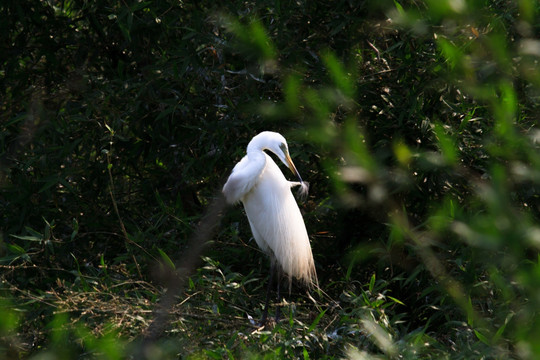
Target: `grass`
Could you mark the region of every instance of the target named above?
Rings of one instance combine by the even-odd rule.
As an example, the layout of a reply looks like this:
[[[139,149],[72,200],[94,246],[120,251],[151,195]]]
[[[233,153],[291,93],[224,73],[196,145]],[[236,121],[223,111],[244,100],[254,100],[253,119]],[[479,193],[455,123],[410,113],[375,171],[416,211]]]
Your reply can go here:
[[[340,319],[338,303],[330,298],[315,303],[309,300],[303,292],[296,288],[289,296],[285,296],[284,319],[275,328],[261,329],[251,319],[260,319],[265,291],[264,277],[258,277],[254,272],[245,276],[222,267],[207,257],[205,263],[189,281],[189,287],[179,296],[178,301],[171,310],[170,323],[158,350],[169,349],[161,358],[174,355],[198,357],[203,355],[212,358],[216,356],[243,357],[247,354],[281,355],[291,357],[303,356],[304,349],[313,355],[325,356],[337,351],[345,338],[359,331],[354,324],[347,326],[347,320]],[[96,355],[89,343],[115,339],[118,353],[124,354],[136,345],[152,320],[156,300],[164,290],[146,282],[127,279],[122,268],[110,267],[107,275],[100,277],[81,276],[83,287],[59,281],[52,290],[36,291],[4,286],[4,291],[11,293],[17,299],[17,303],[4,307],[3,312],[26,320],[12,325],[14,331],[9,341],[10,349],[3,348],[6,352],[13,351],[20,354],[29,354],[43,346],[53,353],[61,348],[65,359],[75,355],[83,358]],[[67,336],[58,345],[54,339],[60,330]],[[54,319],[48,324],[43,322],[43,314],[49,314]],[[362,298],[363,306],[369,306],[369,298],[365,293]],[[69,337],[77,338],[82,332],[86,336],[78,341],[70,342]],[[351,291],[344,295],[352,304],[354,295]],[[376,307],[382,306],[379,298]]]
[[[261,329],[252,322],[261,316],[265,291],[265,266],[248,274],[240,274],[209,258],[204,258],[204,263],[190,279],[188,284],[170,311],[170,321],[163,336],[149,349],[149,358],[185,357],[190,358],[334,358],[354,354],[360,349],[395,357],[398,353],[407,358],[414,358],[420,354],[433,358],[439,352],[444,355],[445,343],[452,337],[438,338],[425,326],[412,329],[407,306],[392,289],[397,284],[415,282],[412,278],[404,280],[401,274],[390,280],[378,280],[374,272],[364,283],[355,280],[325,283],[325,293],[313,293],[311,298],[301,289],[294,287],[292,292],[285,296],[282,321],[274,326]],[[156,302],[165,290],[148,282],[131,279],[121,266],[111,266],[100,276],[89,276],[78,273],[72,283],[58,280],[53,289],[38,291],[3,285],[5,293],[9,292],[16,302],[2,308],[5,316],[19,318],[10,325],[8,337],[4,336],[3,354],[34,355],[34,358],[44,358],[52,353],[57,358],[123,358],[129,354],[136,357],[142,338],[153,319]],[[52,275],[58,269],[42,269]],[[12,265],[11,270],[22,270]]]

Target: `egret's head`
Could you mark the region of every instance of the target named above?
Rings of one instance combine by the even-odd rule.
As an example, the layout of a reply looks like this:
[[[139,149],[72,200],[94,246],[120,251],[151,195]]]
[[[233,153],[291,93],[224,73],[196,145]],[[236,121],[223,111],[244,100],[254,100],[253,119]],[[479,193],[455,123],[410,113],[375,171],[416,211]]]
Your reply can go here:
[[[268,150],[272,152],[277,155],[280,160],[288,167],[299,180],[303,188],[304,187],[304,183],[292,160],[290,156],[286,139],[280,134],[275,132],[274,132],[266,131],[260,133],[253,138],[248,146],[248,153],[250,149],[255,150]]]

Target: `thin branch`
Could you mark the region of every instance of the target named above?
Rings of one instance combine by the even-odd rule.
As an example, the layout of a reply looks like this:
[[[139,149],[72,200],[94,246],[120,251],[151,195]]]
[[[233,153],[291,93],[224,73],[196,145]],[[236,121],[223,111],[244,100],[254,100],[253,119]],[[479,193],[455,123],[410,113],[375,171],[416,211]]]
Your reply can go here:
[[[164,285],[167,290],[160,302],[156,306],[154,313],[154,318],[144,335],[144,339],[141,345],[141,351],[137,352],[136,359],[147,359],[147,351],[159,338],[170,321],[169,319],[177,297],[184,286],[186,280],[190,274],[194,271],[200,260],[201,254],[211,238],[219,222],[223,210],[225,206],[225,198],[220,194],[208,208],[206,216],[202,219],[189,242],[188,246],[182,257],[178,263],[176,271],[167,267],[164,275],[165,281]]]

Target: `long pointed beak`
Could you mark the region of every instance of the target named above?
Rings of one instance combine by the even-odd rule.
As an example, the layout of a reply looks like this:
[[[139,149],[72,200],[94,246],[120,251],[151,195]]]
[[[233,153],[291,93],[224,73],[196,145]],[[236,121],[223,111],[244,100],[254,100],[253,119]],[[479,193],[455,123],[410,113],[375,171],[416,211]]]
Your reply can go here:
[[[303,181],[292,160],[288,152],[285,152],[285,158],[288,166],[295,176],[297,176],[301,184]]]

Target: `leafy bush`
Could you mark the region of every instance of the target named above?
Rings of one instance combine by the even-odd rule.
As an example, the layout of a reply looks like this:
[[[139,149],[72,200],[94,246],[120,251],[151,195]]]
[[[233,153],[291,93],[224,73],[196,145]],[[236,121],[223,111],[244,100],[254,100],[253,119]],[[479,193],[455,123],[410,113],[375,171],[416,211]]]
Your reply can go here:
[[[364,358],[538,358],[540,246],[538,93],[540,88],[538,4],[531,0],[510,1],[276,2],[162,2],[55,2],[8,1],[0,4],[2,44],[0,139],[1,284],[0,351],[5,358],[143,357],[244,358]],[[309,199],[301,206],[310,232],[322,290],[311,299],[298,287],[286,297],[288,319],[272,329],[254,329],[247,318],[260,316],[264,281],[268,267],[251,240],[249,227],[239,208],[228,208],[200,266],[189,279],[177,303],[170,309],[173,317],[164,335],[141,351],[142,339],[164,290],[154,263],[172,267],[186,250],[200,220],[253,135],[269,128],[286,134],[295,163],[312,188]]]

